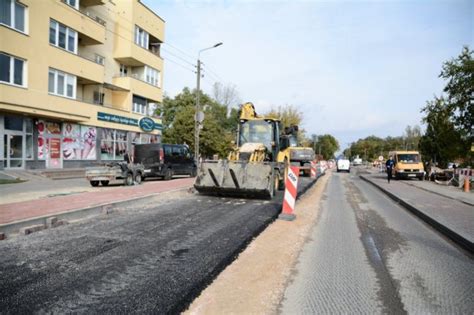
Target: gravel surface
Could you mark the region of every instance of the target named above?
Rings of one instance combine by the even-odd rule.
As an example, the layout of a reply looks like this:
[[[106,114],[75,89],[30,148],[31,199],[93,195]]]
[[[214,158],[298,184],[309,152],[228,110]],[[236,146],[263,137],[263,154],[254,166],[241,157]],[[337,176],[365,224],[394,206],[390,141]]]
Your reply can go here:
[[[183,310],[243,249],[257,235],[280,213],[282,195],[281,191],[273,201],[251,200],[210,197],[180,192],[159,195],[152,203],[143,204],[92,220],[86,220],[66,226],[0,242],[0,311],[10,313],[71,313],[177,313]],[[309,184],[309,179],[302,179],[299,190],[304,190]]]
[[[334,174],[329,183],[319,222],[315,227],[310,241],[305,247],[300,257],[293,283],[288,287],[281,308],[283,314],[335,314],[362,313],[469,314],[474,308],[474,265],[472,257],[454,245],[424,223],[367,183],[361,180],[354,174]]]

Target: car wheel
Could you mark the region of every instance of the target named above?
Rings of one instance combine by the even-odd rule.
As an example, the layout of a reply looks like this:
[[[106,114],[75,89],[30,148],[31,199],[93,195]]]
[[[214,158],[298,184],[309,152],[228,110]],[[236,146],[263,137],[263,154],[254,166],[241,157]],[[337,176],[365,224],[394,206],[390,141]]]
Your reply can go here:
[[[423,181],[423,176],[419,176],[418,179],[421,181]]]
[[[138,184],[141,184],[142,180],[142,175],[140,173],[136,173],[138,174],[135,174],[134,178],[134,182]]]
[[[93,180],[91,181],[90,182],[91,186],[96,187],[99,185],[99,181],[95,181]]]
[[[103,186],[108,186],[109,185],[109,181],[108,180],[104,180],[100,182],[102,185]]]
[[[127,174],[124,180],[124,184],[127,186],[129,186],[133,185],[134,177],[133,179],[133,174],[131,173],[127,173]]]
[[[197,175],[197,169],[195,168],[193,168],[190,174],[190,177],[196,177]]]
[[[167,169],[165,173],[164,180],[171,180],[171,179],[173,175],[172,170],[171,168],[167,168]]]

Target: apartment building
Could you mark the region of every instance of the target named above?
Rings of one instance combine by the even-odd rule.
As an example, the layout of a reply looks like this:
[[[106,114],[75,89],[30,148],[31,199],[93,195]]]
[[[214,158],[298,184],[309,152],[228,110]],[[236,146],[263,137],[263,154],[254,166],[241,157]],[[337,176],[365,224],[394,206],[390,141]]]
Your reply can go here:
[[[108,161],[123,160],[124,152],[133,150],[133,144],[161,142],[161,118],[156,114],[162,101],[163,60],[160,56],[160,47],[164,40],[165,21],[138,0],[0,0],[0,168],[10,169],[72,168],[89,166]]]

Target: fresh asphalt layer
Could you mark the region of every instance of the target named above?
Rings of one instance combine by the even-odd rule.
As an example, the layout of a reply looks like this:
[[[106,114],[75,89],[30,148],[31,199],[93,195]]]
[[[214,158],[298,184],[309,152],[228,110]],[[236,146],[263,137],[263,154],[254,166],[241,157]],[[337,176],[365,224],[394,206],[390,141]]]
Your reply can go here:
[[[0,242],[0,310],[7,313],[178,313],[186,308],[189,304],[246,246],[257,235],[278,216],[281,209],[282,192],[278,193],[273,201],[222,198],[197,195],[181,191],[158,196],[146,203],[128,207],[107,216],[102,216],[61,227]],[[299,186],[299,192],[306,189],[314,182],[302,177]]]
[[[320,216],[307,243],[303,249],[294,272],[294,277],[287,289],[280,310],[282,314],[402,314],[406,313],[421,314],[471,314],[474,307],[474,263],[471,256],[456,246],[418,218],[390,199],[377,189],[354,174],[334,173],[330,179],[322,199]]]

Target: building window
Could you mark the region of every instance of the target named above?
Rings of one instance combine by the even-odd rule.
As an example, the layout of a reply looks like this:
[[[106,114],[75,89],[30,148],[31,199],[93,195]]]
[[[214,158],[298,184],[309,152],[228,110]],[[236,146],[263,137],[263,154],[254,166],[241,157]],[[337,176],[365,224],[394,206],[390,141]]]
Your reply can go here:
[[[159,87],[159,82],[160,72],[157,70],[153,68],[146,66],[145,67],[145,80],[146,82],[158,87]]]
[[[26,69],[24,60],[2,53],[0,53],[0,82],[3,82],[19,86],[25,86],[26,84],[25,75]]]
[[[126,77],[128,74],[128,67],[122,64],[120,64],[120,76],[122,77]]]
[[[50,21],[49,38],[49,43],[69,51],[77,55],[77,48],[78,36],[77,32],[70,28],[51,19]]]
[[[0,0],[0,23],[8,26],[22,32],[25,32],[25,25],[26,17],[25,19],[26,10],[25,6],[19,3],[14,0]]]
[[[63,2],[64,2],[70,6],[76,9],[79,9],[79,0],[63,0]]]
[[[140,46],[146,49],[148,49],[149,41],[149,34],[138,26],[135,26],[135,43]]]
[[[93,103],[95,104],[102,105],[104,104],[104,100],[105,94],[98,91],[94,91],[93,94]]]
[[[124,160],[124,154],[127,150],[127,132],[125,131],[109,129],[102,129],[101,138],[101,160]]]
[[[133,106],[132,111],[139,114],[146,115],[147,113],[147,100],[144,98],[137,96],[134,95],[133,98]]]
[[[75,99],[76,95],[76,80],[77,80],[76,76],[72,75],[53,69],[49,69],[48,82],[48,90],[50,94],[53,94]]]

